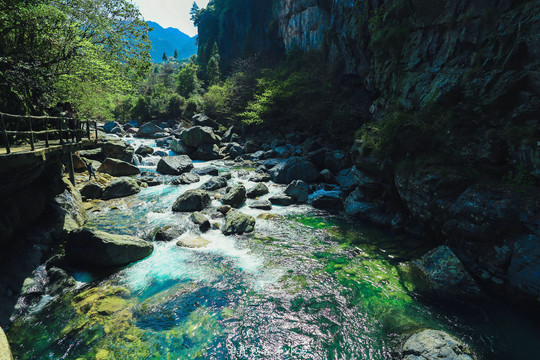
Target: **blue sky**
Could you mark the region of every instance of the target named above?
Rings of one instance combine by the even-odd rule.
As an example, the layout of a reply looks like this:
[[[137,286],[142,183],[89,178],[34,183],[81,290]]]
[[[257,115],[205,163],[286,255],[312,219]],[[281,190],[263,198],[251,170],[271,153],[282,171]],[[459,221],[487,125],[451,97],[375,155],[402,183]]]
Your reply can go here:
[[[197,31],[190,19],[190,15],[189,13],[193,4],[193,0],[131,0],[137,6],[146,21],[153,21],[158,23],[165,28],[170,27],[178,28],[181,31],[191,36],[197,35]],[[204,7],[208,4],[209,0],[196,0],[199,7]]]

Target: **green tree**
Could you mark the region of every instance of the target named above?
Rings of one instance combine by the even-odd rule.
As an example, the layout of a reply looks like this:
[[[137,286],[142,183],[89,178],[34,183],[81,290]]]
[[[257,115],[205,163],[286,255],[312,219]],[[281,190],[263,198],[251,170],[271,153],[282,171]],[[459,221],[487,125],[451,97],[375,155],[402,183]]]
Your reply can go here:
[[[178,57],[178,52],[176,48],[174,51],[174,56],[173,54],[174,59],[177,59]]]
[[[196,2],[194,1],[191,9],[190,12],[191,17],[190,20],[194,22],[195,26],[197,26],[197,17],[199,13],[200,9]]]
[[[211,56],[208,62],[207,67],[207,73],[208,85],[211,86],[219,83],[221,75],[220,68],[220,56],[218,47],[216,42],[214,43]]]
[[[182,96],[187,98],[192,95],[197,93],[201,88],[201,83],[197,76],[199,68],[191,58],[188,63],[180,69],[177,79],[177,92]]]
[[[149,43],[147,35],[148,27],[136,7],[127,0],[72,0],[68,2],[61,0],[0,0],[0,74],[0,107],[15,112],[39,112],[59,100],[68,100],[80,109],[85,104],[78,102],[105,104],[105,97],[112,95],[110,91],[123,91],[134,86],[149,68]],[[91,88],[102,90],[95,93]]]
[[[168,59],[166,53],[164,52],[162,56],[162,60],[164,61],[168,61],[166,60]]]

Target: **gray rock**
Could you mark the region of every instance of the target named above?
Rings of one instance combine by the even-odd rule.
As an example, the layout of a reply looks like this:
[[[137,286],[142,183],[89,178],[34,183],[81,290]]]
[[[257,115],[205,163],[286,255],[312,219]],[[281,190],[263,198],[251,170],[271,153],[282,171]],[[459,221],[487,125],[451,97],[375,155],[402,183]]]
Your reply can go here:
[[[123,266],[142,259],[153,253],[153,244],[136,237],[123,235],[115,235],[100,231],[84,228],[69,233],[66,241],[65,248],[66,260],[71,264],[78,266],[84,265],[92,267],[110,267]]]
[[[157,125],[151,122],[148,122],[139,127],[137,134],[138,137],[146,138],[150,138],[154,137],[154,135],[163,131],[163,129]]]
[[[193,124],[197,126],[209,127],[216,128],[218,127],[215,121],[208,117],[207,115],[203,114],[195,114],[192,118]]]
[[[311,198],[311,204],[315,207],[321,209],[325,209],[340,210],[344,208],[343,202],[340,196],[340,193],[336,191],[326,192],[316,195]]]
[[[81,190],[80,192],[83,197],[87,199],[100,199],[102,196],[105,188],[100,184],[94,181],[92,181],[84,186]]]
[[[180,134],[180,138],[186,145],[191,147],[198,148],[204,144],[219,144],[220,140],[218,136],[213,132],[212,128],[208,127],[195,126],[188,129],[183,130]]]
[[[269,200],[273,205],[286,206],[288,206],[294,204],[295,200],[294,198],[284,194],[277,194],[270,197]]]
[[[158,133],[154,134],[154,137],[161,137],[161,138],[156,140],[156,146],[163,148],[165,148],[170,147],[170,146],[174,140],[175,141],[177,140],[172,136],[167,135],[169,134],[163,133]]]
[[[145,145],[141,145],[135,152],[135,154],[141,155],[144,156],[151,155],[154,153],[154,149],[150,146]]]
[[[285,194],[290,196],[296,199],[296,201],[300,203],[304,203],[308,200],[309,192],[309,185],[305,182],[301,180],[295,180],[289,184],[285,190]]]
[[[201,160],[207,160],[205,161],[212,160],[220,159],[223,157],[222,156],[219,151],[219,147],[215,144],[201,144],[197,149],[192,155],[194,159]]]
[[[444,332],[435,330],[425,330],[410,337],[405,343],[402,350],[403,356],[403,360],[473,360],[472,353],[465,344]]]
[[[264,195],[269,193],[269,189],[266,185],[262,183],[259,183],[252,187],[253,188],[248,189],[246,194],[248,198],[253,198]]]
[[[178,140],[174,139],[174,140],[170,142],[169,146],[172,151],[179,155],[189,155],[192,151],[182,140]]]
[[[126,177],[123,177],[112,180],[105,189],[102,196],[102,200],[107,200],[115,198],[119,198],[129,196],[140,192],[140,188],[137,182],[133,179]]]
[[[257,170],[255,171],[250,173],[248,180],[255,182],[267,182],[271,180],[271,176],[265,171]]]
[[[227,146],[227,151],[232,159],[236,158],[236,157],[244,155],[244,148],[238,144],[236,143],[230,143],[230,146]]]
[[[219,172],[217,167],[210,165],[211,166],[207,166],[199,168],[195,168],[192,170],[192,174],[193,173],[200,175],[200,176],[207,175],[217,176]]]
[[[206,216],[199,212],[195,212],[190,215],[190,220],[194,223],[198,225],[199,225],[200,230],[204,232],[210,229],[210,222],[208,218]]]
[[[233,208],[229,205],[222,205],[217,208],[217,210],[218,212],[224,215],[225,215]]]
[[[166,226],[161,227],[154,232],[153,239],[155,241],[170,241],[184,234],[185,230],[182,228],[175,226],[170,225],[166,225]]]
[[[244,153],[248,154],[251,153],[252,153],[258,150],[257,147],[256,143],[252,140],[247,140],[245,144],[244,145]]]
[[[475,281],[467,271],[461,262],[448,246],[442,245],[432,250],[420,258],[419,260],[413,261],[412,266],[416,267],[422,274],[422,280],[427,281],[424,290],[432,292],[436,295],[443,298],[465,298],[478,297],[480,290]]]
[[[272,205],[270,201],[266,200],[258,200],[260,201],[256,201],[249,205],[250,208],[258,209],[263,210],[270,210],[272,209]]]
[[[291,158],[281,162],[275,166],[270,170],[270,174],[274,182],[282,184],[288,184],[295,180],[302,180],[308,182],[315,182],[319,177],[319,172],[313,163],[309,161],[296,157]]]
[[[171,175],[180,175],[191,170],[193,168],[193,164],[191,158],[186,155],[179,155],[177,156],[166,156],[161,158],[157,166],[157,171],[162,174]]]
[[[256,223],[255,218],[249,215],[244,214],[238,211],[232,211],[227,214],[225,226],[222,232],[227,235],[232,234],[242,234],[248,232],[252,232]]]
[[[105,131],[107,133],[111,133],[113,129],[120,127],[122,126],[117,122],[115,121],[111,121],[106,123],[103,126],[103,131]]]
[[[112,158],[117,159],[131,163],[133,162],[134,149],[122,140],[120,139],[106,139],[102,146],[102,153],[105,158]]]
[[[228,128],[223,135],[222,140],[224,142],[232,142],[231,140],[231,136],[236,132],[236,128],[233,126],[232,126]]]
[[[323,169],[320,173],[320,177],[323,182],[326,183],[335,183],[335,177],[332,172],[328,169]]]
[[[242,206],[246,200],[246,190],[244,186],[243,185],[239,185],[234,187],[222,197],[221,201],[226,205],[229,205],[233,207],[238,208]]]
[[[199,187],[204,190],[213,191],[227,186],[227,181],[224,177],[218,176],[210,179]]]
[[[149,187],[161,185],[163,182],[159,179],[155,177],[151,176],[146,176],[144,177],[143,177],[136,179],[139,183],[144,183]]]
[[[381,201],[368,199],[358,188],[347,197],[344,204],[346,213],[350,216],[353,217],[367,220],[376,224],[387,226],[391,226],[393,220],[395,216],[395,214],[388,212],[387,206]]]
[[[97,171],[111,175],[116,177],[123,176],[128,176],[137,175],[141,173],[138,167],[127,162],[121,160],[110,158],[106,158],[101,165],[97,170]]]
[[[183,185],[192,184],[200,181],[200,176],[194,173],[184,173],[179,176],[172,181],[173,186],[174,185]]]
[[[102,147],[98,148],[78,151],[79,156],[84,158],[98,161],[102,161],[104,159]]]
[[[192,190],[188,190],[178,197],[173,205],[172,210],[176,212],[187,212],[200,211],[209,206],[211,202],[211,199],[209,195],[206,191],[199,189]]]

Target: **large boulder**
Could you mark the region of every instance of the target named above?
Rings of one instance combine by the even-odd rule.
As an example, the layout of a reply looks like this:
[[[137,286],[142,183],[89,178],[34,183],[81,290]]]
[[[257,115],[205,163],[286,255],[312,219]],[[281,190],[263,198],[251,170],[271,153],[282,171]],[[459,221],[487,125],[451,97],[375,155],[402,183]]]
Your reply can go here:
[[[198,126],[209,127],[217,129],[218,127],[215,121],[208,117],[207,115],[203,114],[196,114],[192,117],[192,121],[195,126]]]
[[[309,185],[305,182],[301,180],[295,180],[289,184],[285,190],[285,194],[292,197],[296,199],[296,201],[300,203],[304,203],[308,200],[309,192]]]
[[[140,192],[140,188],[136,180],[126,177],[122,177],[112,180],[108,185],[103,192],[102,199],[105,200],[124,197],[132,195]]]
[[[227,179],[221,176],[217,176],[210,179],[199,187],[204,190],[213,191],[227,186]]]
[[[310,202],[315,208],[324,209],[340,210],[343,209],[343,202],[340,196],[340,191],[328,191],[326,192],[322,192],[315,194],[311,197]]]
[[[222,197],[221,201],[225,204],[237,208],[241,207],[245,202],[246,200],[246,190],[244,186],[243,185],[239,185],[234,187]]]
[[[201,160],[214,160],[222,158],[222,156],[219,151],[219,147],[215,144],[202,144],[202,145],[198,147],[196,151],[193,154],[194,159]]]
[[[105,158],[112,158],[117,159],[131,163],[133,162],[134,149],[129,145],[120,139],[107,139],[102,146],[102,153]]]
[[[141,126],[138,131],[137,134],[138,137],[146,138],[150,138],[154,136],[154,135],[163,131],[163,129],[157,125],[151,122],[148,122]]]
[[[467,346],[458,340],[446,333],[441,331],[428,329],[415,334],[408,339],[405,343],[402,350],[403,360],[474,360],[471,352]]]
[[[346,199],[344,205],[346,213],[350,216],[366,220],[384,226],[391,226],[394,218],[396,214],[391,212],[389,207],[382,201],[378,200],[373,200],[365,195],[360,189],[355,189]]]
[[[201,176],[205,175],[209,175],[216,176],[219,174],[219,171],[217,167],[212,165],[203,167],[199,168],[196,168],[192,170],[192,172]]]
[[[145,145],[141,145],[134,153],[143,156],[152,155],[154,152],[154,148],[153,148],[150,146]]]
[[[169,175],[180,175],[191,170],[193,168],[193,164],[191,158],[186,155],[179,155],[177,156],[166,156],[161,158],[157,166],[157,171],[162,174]]]
[[[226,219],[225,227],[223,229],[223,233],[227,235],[230,234],[242,234],[248,232],[252,232],[256,223],[255,218],[249,215],[244,214],[238,211],[232,211],[227,214]]]
[[[199,226],[200,230],[204,232],[210,229],[211,225],[209,220],[205,215],[200,212],[193,212],[190,216],[190,220],[195,224]]]
[[[66,260],[70,263],[77,266],[85,265],[92,267],[110,267],[123,266],[142,259],[153,253],[153,244],[137,237],[111,234],[101,231],[84,228],[69,233],[66,241],[65,248]]]
[[[118,122],[114,121],[112,121],[105,123],[103,126],[103,131],[105,131],[107,133],[112,133],[112,130],[116,128],[121,127],[121,126]]]
[[[199,248],[206,247],[211,242],[206,239],[205,239],[198,235],[193,234],[189,234],[184,236],[180,237],[176,244],[176,245],[180,247],[195,248]]]
[[[291,205],[295,203],[295,199],[285,194],[277,194],[270,197],[269,200],[273,205],[283,206],[287,206]]]
[[[152,237],[154,241],[170,241],[184,234],[186,232],[183,228],[176,226],[169,225],[165,225],[155,230]]]
[[[279,163],[270,170],[270,174],[274,182],[282,184],[288,184],[295,180],[302,180],[306,182],[313,182],[317,180],[319,176],[319,172],[314,164],[311,162],[298,157],[293,157]]]
[[[220,138],[213,132],[212,128],[208,127],[195,126],[188,129],[183,130],[180,134],[180,139],[188,146],[192,147],[197,148],[204,144],[220,144]]]
[[[272,205],[270,201],[266,200],[257,200],[259,201],[255,201],[249,205],[250,208],[262,210],[270,210],[272,209]]]
[[[138,167],[130,163],[121,160],[110,158],[106,158],[101,165],[97,170],[100,172],[109,174],[116,177],[123,176],[128,176],[137,175],[141,173]]]
[[[412,262],[413,274],[420,283],[417,283],[419,291],[426,291],[445,299],[452,298],[460,299],[477,297],[481,291],[474,280],[454,253],[448,246],[443,245],[434,249],[423,256],[418,260]]]
[[[179,155],[187,155],[192,152],[183,141],[179,140],[172,140],[169,144],[170,149],[175,153]]]
[[[188,190],[178,197],[173,205],[172,210],[175,212],[187,212],[200,211],[209,206],[211,202],[211,199],[209,195],[206,191],[199,189],[195,189],[191,190]]]
[[[269,193],[269,189],[266,185],[262,183],[259,183],[247,190],[246,196],[249,198],[255,198]]]
[[[104,186],[94,181],[88,183],[81,189],[80,194],[86,199],[99,199],[102,197],[104,190]]]

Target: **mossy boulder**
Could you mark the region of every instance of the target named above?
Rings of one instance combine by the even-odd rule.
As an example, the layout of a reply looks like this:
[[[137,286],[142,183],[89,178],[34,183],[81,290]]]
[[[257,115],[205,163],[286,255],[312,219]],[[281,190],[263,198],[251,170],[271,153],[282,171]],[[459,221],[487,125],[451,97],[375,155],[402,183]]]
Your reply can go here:
[[[192,161],[190,157],[186,155],[179,155],[177,156],[166,156],[162,157],[158,163],[157,167],[157,171],[161,174],[170,175],[180,175],[189,171],[193,169],[193,165]]]
[[[249,215],[244,214],[238,211],[232,211],[227,214],[225,227],[223,229],[223,233],[227,235],[232,234],[241,234],[251,232],[253,232],[256,223],[255,218]]]
[[[104,200],[110,200],[110,199],[126,197],[140,192],[140,187],[136,180],[126,177],[122,177],[113,180],[108,184],[103,193],[102,198]]]
[[[206,191],[199,189],[191,189],[193,190],[188,190],[178,197],[173,205],[172,210],[175,212],[185,212],[200,211],[204,209],[210,205],[211,199],[209,195]]]
[[[229,205],[233,207],[238,208],[242,206],[245,203],[246,199],[246,190],[244,186],[243,185],[239,185],[234,187],[220,200],[226,205]]]

